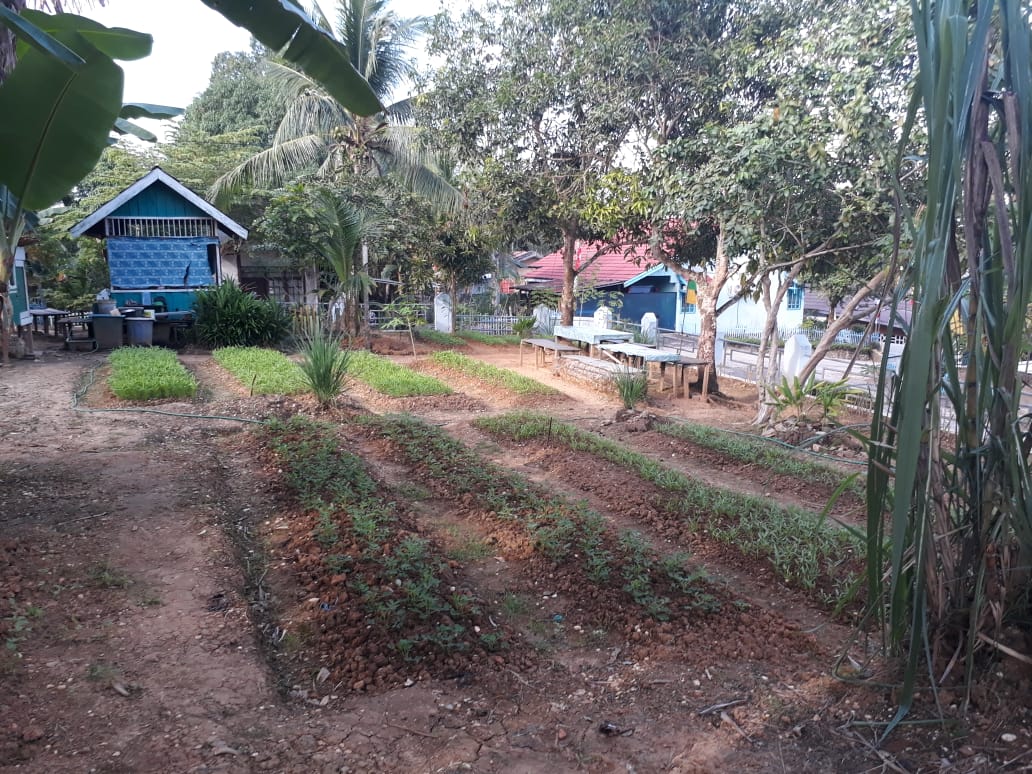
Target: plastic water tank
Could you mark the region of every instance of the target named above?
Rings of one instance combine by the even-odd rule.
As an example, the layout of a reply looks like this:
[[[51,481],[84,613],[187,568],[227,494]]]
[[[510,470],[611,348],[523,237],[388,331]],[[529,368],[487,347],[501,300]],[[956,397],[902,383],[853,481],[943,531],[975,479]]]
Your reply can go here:
[[[133,346],[152,346],[154,319],[145,317],[131,317],[126,319],[127,341],[128,345]]]

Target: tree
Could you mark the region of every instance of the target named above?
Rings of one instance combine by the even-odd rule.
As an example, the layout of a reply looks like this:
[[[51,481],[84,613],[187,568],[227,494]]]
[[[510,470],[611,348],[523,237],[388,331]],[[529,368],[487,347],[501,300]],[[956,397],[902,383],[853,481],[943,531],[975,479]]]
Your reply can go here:
[[[214,58],[208,87],[189,104],[176,132],[179,137],[201,135],[210,137],[233,134],[245,130],[253,130],[259,148],[266,148],[271,145],[276,129],[286,110],[287,102],[269,76],[268,53],[261,47],[254,44],[248,52],[222,52]]]
[[[413,127],[401,125],[409,114],[408,101],[398,102],[371,116],[357,115],[303,73],[273,60],[266,63],[269,76],[288,105],[274,135],[272,146],[250,157],[216,180],[210,192],[223,203],[248,186],[271,187],[311,174],[326,180],[339,180],[348,176],[381,175],[391,170],[398,173],[412,185],[434,196],[446,198],[451,191],[419,151]],[[414,72],[407,48],[426,26],[423,18],[401,19],[386,9],[386,0],[339,0],[337,21],[334,31],[353,67],[363,74],[380,100],[384,100]],[[328,31],[330,23],[321,18]]]
[[[622,18],[590,0],[553,0],[545,4],[520,0],[499,0],[455,18],[440,18],[430,50],[447,62],[433,75],[434,87],[423,103],[444,146],[456,148],[466,163],[484,164],[484,173],[518,184],[510,189],[510,213],[527,212],[537,223],[530,228],[552,244],[562,244],[565,272],[561,309],[563,322],[571,323],[574,309],[575,247],[578,239],[599,238],[582,216],[587,191],[611,168],[630,131],[633,107],[617,74],[624,71],[633,53],[626,43],[627,28]]]

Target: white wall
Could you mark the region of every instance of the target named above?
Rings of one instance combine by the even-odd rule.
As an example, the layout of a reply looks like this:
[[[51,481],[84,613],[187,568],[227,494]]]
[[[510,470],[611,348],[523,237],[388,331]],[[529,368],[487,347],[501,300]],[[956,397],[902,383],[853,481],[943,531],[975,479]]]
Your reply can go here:
[[[717,317],[717,331],[722,334],[729,331],[762,332],[766,322],[766,313],[762,301],[757,302],[749,298],[742,298]],[[788,309],[788,297],[786,293],[778,313],[778,329],[794,329],[802,326],[804,302],[798,309]],[[678,312],[679,328],[682,332],[696,334],[700,333],[700,316],[697,310],[693,313],[683,313],[683,295],[678,295]],[[738,286],[733,278],[722,290],[718,299],[718,308],[737,292]],[[780,279],[776,276],[772,285],[772,293],[776,292]]]

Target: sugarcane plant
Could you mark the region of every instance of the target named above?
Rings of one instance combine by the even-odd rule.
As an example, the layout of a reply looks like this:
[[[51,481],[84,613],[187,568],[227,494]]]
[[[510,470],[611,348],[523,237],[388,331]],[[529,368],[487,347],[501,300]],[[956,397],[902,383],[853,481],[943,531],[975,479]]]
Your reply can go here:
[[[891,731],[910,711],[917,685],[964,685],[968,693],[992,659],[1023,656],[1005,643],[1008,627],[1029,627],[1029,565],[1032,558],[1032,477],[1028,466],[1032,442],[1032,417],[1021,409],[1021,368],[1032,279],[1032,43],[1027,0],[914,0],[912,4],[919,69],[900,155],[901,167],[923,119],[926,189],[924,206],[908,216],[914,246],[908,285],[897,293],[895,306],[912,305],[907,342],[898,373],[891,378],[884,361],[871,431],[868,476],[868,587],[889,646],[901,657],[902,671],[898,710],[884,733]]]

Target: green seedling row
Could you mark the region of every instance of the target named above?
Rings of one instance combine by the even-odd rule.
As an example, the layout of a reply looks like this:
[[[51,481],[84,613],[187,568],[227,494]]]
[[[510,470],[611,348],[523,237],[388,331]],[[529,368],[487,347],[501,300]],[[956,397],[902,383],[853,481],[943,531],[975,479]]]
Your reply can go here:
[[[473,377],[487,384],[508,390],[519,395],[552,395],[557,394],[556,390],[546,385],[508,370],[499,368],[451,350],[433,353],[430,360],[438,365],[455,372]]]
[[[647,615],[663,621],[671,615],[670,599],[659,592],[661,588],[675,589],[684,608],[711,610],[717,606],[716,599],[707,592],[708,584],[702,575],[688,572],[685,566],[687,556],[679,555],[672,559],[660,559],[639,534],[633,541],[612,535],[605,519],[582,503],[573,503],[561,497],[544,492],[521,477],[490,463],[439,429],[411,417],[364,417],[359,421],[373,427],[393,442],[411,464],[420,468],[433,480],[457,497],[469,494],[499,519],[520,526],[532,540],[537,553],[556,563],[570,562],[576,564],[589,582],[605,587],[613,586],[615,576],[624,580],[623,588]]]
[[[503,416],[482,418],[473,422],[477,427],[496,436],[516,441],[548,439],[574,450],[586,452],[628,470],[675,496],[668,505],[671,511],[708,532],[714,538],[746,554],[766,558],[784,580],[807,589],[814,589],[822,578],[834,581],[834,569],[844,562],[864,555],[863,537],[852,531],[834,527],[819,515],[799,508],[782,506],[767,499],[708,485],[619,444],[534,412],[515,412]],[[837,578],[837,585],[852,586],[851,578]]]
[[[356,350],[351,353],[348,365],[348,374],[381,393],[391,397],[408,397],[452,394],[452,389],[439,380],[429,376],[417,373],[388,359],[369,352]]]
[[[850,479],[847,489],[860,496],[864,494],[862,481],[830,466],[802,458],[761,438],[748,438],[705,425],[675,422],[657,422],[653,428],[666,435],[716,451],[732,459],[749,464],[758,464],[778,474],[791,476],[809,481],[814,481],[837,489]]]
[[[456,592],[442,578],[446,566],[435,544],[405,528],[398,517],[395,503],[386,501],[360,458],[342,448],[338,430],[333,426],[295,417],[286,422],[272,422],[264,432],[283,469],[285,481],[303,505],[318,514],[313,536],[324,550],[323,560],[329,573],[347,575],[347,587],[360,598],[367,615],[397,635],[394,647],[407,660],[416,660],[429,649],[452,651],[468,649],[473,633],[472,620],[480,614],[475,598],[464,592]],[[503,643],[504,637],[496,643],[482,642],[490,650]]]
[[[197,380],[179,361],[175,353],[170,350],[158,348],[129,347],[117,349],[108,357],[112,369],[107,383],[118,398],[125,400],[148,400],[166,398],[192,397],[197,393]]]
[[[288,395],[306,392],[308,388],[304,375],[298,365],[276,350],[254,347],[226,347],[214,350],[212,356],[220,365],[234,375],[244,387],[248,388],[254,395]]]

